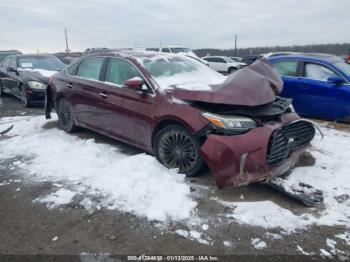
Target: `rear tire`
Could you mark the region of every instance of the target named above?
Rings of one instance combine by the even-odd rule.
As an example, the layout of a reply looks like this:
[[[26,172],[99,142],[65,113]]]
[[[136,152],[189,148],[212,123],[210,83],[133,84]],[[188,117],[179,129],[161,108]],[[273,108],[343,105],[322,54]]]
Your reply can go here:
[[[200,142],[191,134],[187,130],[187,129],[179,125],[170,125],[159,131],[155,138],[154,149],[155,155],[159,162],[160,162],[165,166],[169,168],[178,168],[180,173],[184,173],[189,177],[197,176],[204,165],[204,161],[199,152],[200,146]]]
[[[74,120],[74,116],[71,104],[65,98],[61,98],[58,102],[57,109],[57,113],[60,127],[65,131],[71,133],[69,132],[73,132],[76,128],[76,126]]]

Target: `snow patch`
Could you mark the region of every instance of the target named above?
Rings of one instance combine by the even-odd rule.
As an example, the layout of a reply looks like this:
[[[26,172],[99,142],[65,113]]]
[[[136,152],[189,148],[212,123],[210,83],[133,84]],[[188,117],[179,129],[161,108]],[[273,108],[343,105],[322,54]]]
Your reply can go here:
[[[264,241],[259,238],[253,238],[255,239],[251,239],[251,243],[254,248],[258,250],[261,250],[267,247],[267,245]]]
[[[100,205],[109,209],[118,209],[122,211],[129,212],[141,217],[145,217],[150,220],[164,221],[168,219],[175,220],[189,219],[197,204],[190,196],[190,187],[185,184],[185,175],[178,174],[176,170],[170,170],[161,165],[154,157],[144,154],[140,154],[131,156],[121,152],[114,146],[97,143],[92,139],[84,139],[68,134],[57,128],[43,128],[48,122],[41,116],[35,117],[22,117],[2,118],[0,122],[17,122],[9,134],[14,137],[0,141],[0,159],[7,159],[20,156],[30,160],[20,166],[30,174],[29,179],[63,184],[70,189],[85,195],[96,195],[102,198]],[[53,194],[41,200],[51,200],[55,203],[61,198]],[[82,205],[89,207],[87,199]]]
[[[192,240],[196,241],[202,244],[209,245],[211,244],[211,240],[208,236],[206,240],[199,231],[191,230],[189,231],[180,229],[178,230],[176,230],[175,233],[177,233],[179,235],[189,239]]]
[[[229,202],[219,201],[220,203],[233,209],[233,213],[226,216],[235,219],[236,222],[240,224],[248,224],[254,226],[262,227],[267,229],[276,228],[280,228],[290,233],[295,231],[298,228],[303,228],[313,222],[308,219],[308,215],[298,216],[294,214],[290,211],[279,206],[271,201],[245,202],[237,202],[231,203]]]
[[[48,208],[53,208],[70,203],[76,194],[77,193],[66,189],[61,189],[57,191],[46,196],[35,199],[33,202],[43,203],[47,204]]]
[[[346,244],[350,246],[350,232],[345,232],[342,234],[338,234],[334,236],[345,241]]]

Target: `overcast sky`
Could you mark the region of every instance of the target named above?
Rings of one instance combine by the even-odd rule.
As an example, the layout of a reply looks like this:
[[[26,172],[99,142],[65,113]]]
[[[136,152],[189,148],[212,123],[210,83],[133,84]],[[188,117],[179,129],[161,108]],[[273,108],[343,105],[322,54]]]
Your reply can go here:
[[[68,29],[69,48],[74,51],[80,51],[90,47],[134,47],[135,45],[145,47],[159,47],[160,43],[167,44],[180,44],[193,48],[234,48],[234,34],[238,33],[238,47],[245,47],[323,43],[339,43],[350,42],[350,0],[94,0],[6,0],[0,2],[0,49],[18,49],[25,52],[56,52],[65,50],[64,27]]]

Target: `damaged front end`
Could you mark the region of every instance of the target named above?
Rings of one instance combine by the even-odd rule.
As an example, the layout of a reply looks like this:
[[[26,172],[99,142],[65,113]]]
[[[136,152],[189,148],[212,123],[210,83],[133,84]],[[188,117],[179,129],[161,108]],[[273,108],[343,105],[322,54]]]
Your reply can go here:
[[[279,115],[280,121],[270,120],[279,116],[270,115],[265,121],[264,118],[254,118],[257,126],[239,134],[237,129],[235,134],[231,131],[227,132],[218,128],[211,123],[207,130],[206,139],[201,149],[201,153],[215,177],[219,188],[233,186],[238,186],[269,179],[286,173],[297,164],[300,156],[310,143],[315,134],[315,129],[312,123],[299,118],[295,113],[290,112]]]
[[[202,91],[184,90],[176,88],[172,91],[172,95],[178,99],[182,99],[201,112],[201,116],[207,120],[208,125],[197,134],[203,142],[200,152],[216,179],[218,188],[245,185],[253,182],[264,181],[284,174],[293,168],[298,162],[301,155],[309,145],[315,135],[315,127],[312,122],[302,119],[294,112],[291,99],[282,98],[278,96],[283,87],[283,83],[277,72],[265,61],[259,60],[229,76],[223,84],[213,85],[211,91]]]

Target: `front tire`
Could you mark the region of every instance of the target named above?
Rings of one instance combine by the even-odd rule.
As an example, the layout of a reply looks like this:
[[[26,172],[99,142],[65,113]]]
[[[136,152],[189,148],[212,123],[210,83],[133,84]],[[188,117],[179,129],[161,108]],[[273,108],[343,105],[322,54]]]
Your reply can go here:
[[[72,107],[70,103],[65,98],[61,98],[58,102],[57,109],[57,113],[60,127],[65,131],[71,133],[69,132],[73,132],[76,129]]]
[[[155,155],[158,160],[165,166],[169,168],[178,168],[180,173],[183,173],[190,177],[198,176],[197,175],[204,165],[204,159],[199,155],[200,142],[183,127],[179,125],[170,125],[159,131],[155,138],[154,149]]]

